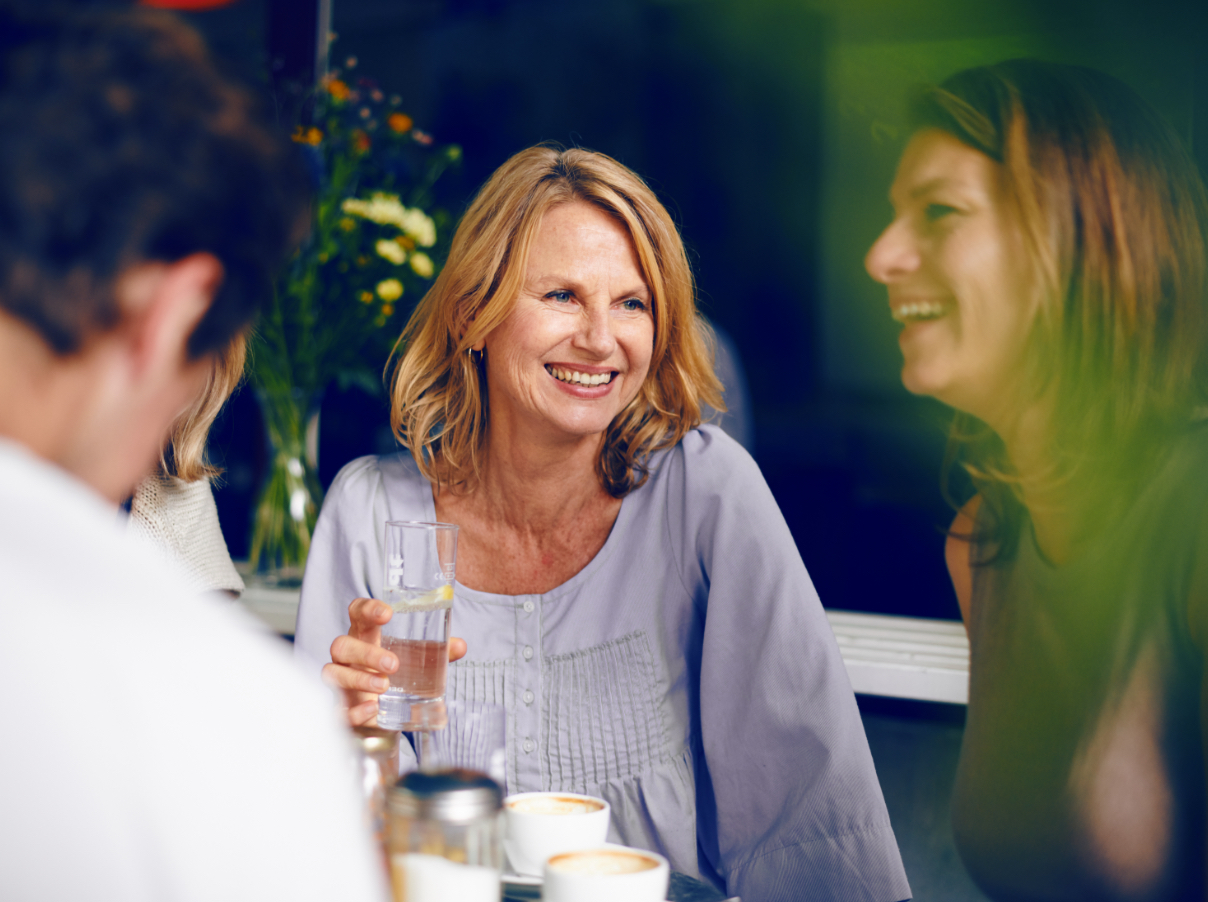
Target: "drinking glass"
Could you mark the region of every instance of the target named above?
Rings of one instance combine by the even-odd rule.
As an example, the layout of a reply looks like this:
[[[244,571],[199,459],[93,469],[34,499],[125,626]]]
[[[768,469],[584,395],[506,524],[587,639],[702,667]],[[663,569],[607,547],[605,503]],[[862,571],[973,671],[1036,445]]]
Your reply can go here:
[[[447,727],[434,729],[415,738],[420,770],[429,771],[459,768],[477,771],[487,775],[504,788],[506,769],[506,714],[504,706],[484,702],[455,700],[446,702]]]
[[[427,730],[444,725],[449,634],[456,564],[457,526],[449,524],[402,521],[385,523],[385,576],[382,600],[393,608],[391,620],[381,628],[382,647],[396,655],[400,666],[389,677],[390,688],[379,699],[378,727],[391,730]]]

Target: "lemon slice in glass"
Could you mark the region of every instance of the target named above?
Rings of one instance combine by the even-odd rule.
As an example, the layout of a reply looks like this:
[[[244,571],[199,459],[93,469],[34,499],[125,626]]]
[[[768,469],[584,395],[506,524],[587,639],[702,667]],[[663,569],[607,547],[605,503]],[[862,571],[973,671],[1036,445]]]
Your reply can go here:
[[[450,602],[455,598],[452,584],[447,584],[412,598],[398,601],[390,605],[395,612],[400,612],[433,607],[445,602]]]

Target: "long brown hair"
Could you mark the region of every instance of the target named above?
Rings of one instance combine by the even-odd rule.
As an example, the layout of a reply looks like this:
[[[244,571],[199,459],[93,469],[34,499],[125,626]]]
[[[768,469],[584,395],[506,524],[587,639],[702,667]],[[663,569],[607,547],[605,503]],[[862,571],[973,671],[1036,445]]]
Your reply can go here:
[[[595,469],[602,485],[613,497],[621,497],[644,483],[648,458],[653,451],[673,445],[700,422],[703,402],[721,410],[720,385],[713,371],[713,338],[696,309],[694,281],[676,225],[649,187],[633,172],[602,153],[541,145],[519,152],[496,171],[476,196],[456,231],[445,266],[407,324],[398,343],[403,352],[392,378],[392,428],[430,482],[467,490],[477,485],[489,413],[484,369],[468,351],[508,318],[523,282],[530,246],[546,211],[557,205],[581,200],[601,208],[625,227],[634,244],[644,278],[651,291],[655,332],[650,371],[637,396],[610,423]]]
[[[917,97],[912,116],[916,129],[939,128],[1002,164],[1008,192],[1023,231],[1026,261],[1038,275],[1043,297],[1032,334],[1025,389],[1049,401],[1050,471],[1029,476],[1065,489],[1083,520],[1092,519],[1095,506],[1124,503],[1205,397],[1205,339],[1208,280],[1204,243],[1208,233],[1208,196],[1193,161],[1172,127],[1131,89],[1110,76],[1085,68],[1026,59],[962,71]],[[1015,551],[1022,512],[1018,478],[997,435],[977,419],[958,413],[950,433],[948,463],[962,464],[985,499],[987,537],[1007,556]]]

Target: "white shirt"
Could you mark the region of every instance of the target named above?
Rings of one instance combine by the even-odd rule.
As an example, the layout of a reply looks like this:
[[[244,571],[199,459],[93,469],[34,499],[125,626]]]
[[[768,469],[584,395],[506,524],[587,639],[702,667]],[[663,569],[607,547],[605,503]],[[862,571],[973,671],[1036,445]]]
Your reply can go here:
[[[109,506],[85,485],[8,441],[0,440],[0,750],[0,898],[18,900],[157,900],[379,900],[385,897],[383,874],[369,844],[349,766],[349,744],[338,729],[327,693],[297,673],[284,647],[232,607],[180,591],[187,578],[146,544],[126,535]]]

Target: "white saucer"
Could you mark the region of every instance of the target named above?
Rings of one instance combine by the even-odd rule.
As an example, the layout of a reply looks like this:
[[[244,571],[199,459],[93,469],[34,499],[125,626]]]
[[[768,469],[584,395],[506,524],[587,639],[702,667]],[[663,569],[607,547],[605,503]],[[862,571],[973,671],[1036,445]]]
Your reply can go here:
[[[541,899],[541,890],[543,883],[543,878],[539,877],[505,872],[502,876],[503,892],[504,899],[537,900]]]
[[[527,887],[540,887],[543,883],[543,878],[539,876],[523,875],[505,872],[501,875],[503,883],[513,885]]]

